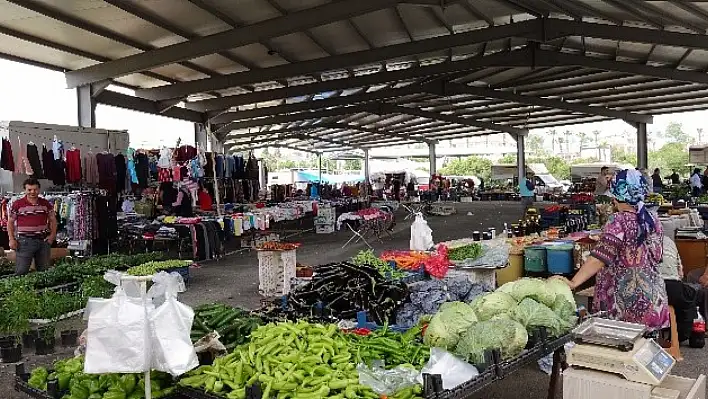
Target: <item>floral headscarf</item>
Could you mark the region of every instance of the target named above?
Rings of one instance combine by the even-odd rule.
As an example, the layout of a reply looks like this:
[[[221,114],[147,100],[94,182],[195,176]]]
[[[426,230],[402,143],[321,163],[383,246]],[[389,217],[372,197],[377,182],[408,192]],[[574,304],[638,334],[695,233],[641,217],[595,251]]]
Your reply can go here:
[[[638,239],[641,244],[646,238],[648,233],[654,231],[656,227],[654,219],[646,208],[643,202],[649,191],[647,181],[640,171],[632,169],[627,169],[617,173],[611,184],[611,194],[617,201],[629,204],[635,207],[637,211],[639,230],[640,228]]]

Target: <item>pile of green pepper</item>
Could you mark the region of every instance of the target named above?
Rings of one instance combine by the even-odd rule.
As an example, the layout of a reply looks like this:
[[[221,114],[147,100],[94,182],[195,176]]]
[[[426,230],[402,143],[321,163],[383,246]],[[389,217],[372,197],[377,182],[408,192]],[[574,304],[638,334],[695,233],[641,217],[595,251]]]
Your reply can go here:
[[[225,345],[226,349],[231,351],[238,345],[245,343],[253,330],[262,324],[261,319],[249,315],[246,311],[223,304],[219,303],[212,303],[199,306],[195,309],[195,316],[191,333],[191,338],[194,343],[212,331],[217,331],[220,337],[220,342]]]
[[[463,261],[469,259],[475,259],[481,256],[483,248],[480,243],[472,243],[468,244],[457,247],[448,249],[448,258],[453,261]]]
[[[385,327],[381,329],[373,331],[369,335],[347,334],[350,344],[354,350],[356,364],[363,363],[370,365],[375,361],[384,360],[386,368],[392,368],[404,364],[410,365],[419,370],[427,363],[429,356],[430,348],[422,343],[419,338],[421,337],[421,327],[417,326],[408,330],[404,333],[397,333],[392,331]]]
[[[250,343],[242,345],[229,355],[216,359],[213,365],[199,367],[180,380],[179,384],[185,386],[224,396],[228,399],[243,399],[246,395],[246,387],[259,383],[263,387],[262,398],[274,397],[278,399],[361,398],[378,399],[379,395],[366,386],[360,385],[355,365],[356,351],[350,344],[350,340],[338,330],[336,325],[311,324],[301,321],[296,323],[288,322],[267,325],[260,327],[252,333]]]
[[[35,368],[31,373],[27,385],[36,389],[46,391],[48,381],[56,380],[59,393],[66,393],[61,399],[145,399],[145,382],[143,374],[83,374],[83,356],[69,359],[56,361],[54,365],[54,371],[50,373],[46,368],[42,367]],[[152,371],[150,377],[152,397],[156,399],[165,398],[174,392],[174,387],[171,378],[168,374]]]

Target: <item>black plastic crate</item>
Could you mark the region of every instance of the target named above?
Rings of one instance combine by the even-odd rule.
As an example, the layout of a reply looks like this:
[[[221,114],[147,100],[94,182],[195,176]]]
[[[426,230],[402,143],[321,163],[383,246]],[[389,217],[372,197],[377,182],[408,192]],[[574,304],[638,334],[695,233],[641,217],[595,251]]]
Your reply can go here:
[[[190,387],[178,386],[176,392],[180,395],[185,398],[194,399],[222,399],[225,397],[210,394],[202,390],[198,390]]]
[[[23,373],[15,375],[15,380],[14,389],[19,392],[25,393],[27,395],[32,398],[41,399],[57,399],[62,397],[64,395],[58,394],[55,396],[50,395],[47,391],[44,391],[33,388],[28,385],[29,373]]]
[[[494,367],[489,367],[473,379],[462,384],[451,390],[446,390],[438,393],[432,398],[443,399],[464,399],[469,397],[493,383],[497,378],[496,372]],[[426,399],[430,399],[429,395]]]

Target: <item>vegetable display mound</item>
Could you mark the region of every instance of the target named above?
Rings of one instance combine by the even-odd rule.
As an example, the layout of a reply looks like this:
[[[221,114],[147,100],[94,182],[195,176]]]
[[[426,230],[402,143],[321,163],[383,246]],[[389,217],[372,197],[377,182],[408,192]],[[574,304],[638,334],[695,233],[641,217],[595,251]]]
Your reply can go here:
[[[427,345],[444,348],[454,348],[457,344],[462,334],[472,325],[478,321],[473,308],[468,304],[461,302],[450,302],[442,305],[430,322],[425,332],[424,341]]]
[[[50,373],[46,368],[42,367],[35,368],[31,373],[28,382],[29,386],[39,390],[46,391],[48,381],[56,379],[59,392],[65,394],[61,399],[143,399],[145,395],[145,386],[144,373],[134,374],[83,374],[83,357],[79,356],[74,358],[56,361],[53,366],[54,371]],[[153,398],[158,399],[171,395],[175,388],[172,384],[172,378],[168,374],[154,371],[150,373],[151,393]]]
[[[296,243],[286,243],[274,241],[267,241],[257,246],[256,250],[269,251],[286,251],[298,249],[300,245]]]
[[[127,274],[134,276],[149,276],[165,270],[174,269],[179,268],[186,267],[192,264],[194,262],[187,260],[167,260],[163,261],[153,261],[142,264],[138,266],[132,267],[127,270]]]
[[[385,251],[380,258],[386,262],[394,262],[399,269],[407,270],[418,271],[424,263],[430,259],[431,255],[427,252],[413,251]]]
[[[464,358],[473,364],[481,364],[484,360],[484,351],[495,349],[500,349],[503,360],[519,355],[524,349],[528,342],[528,334],[526,328],[518,322],[511,320],[497,319],[477,323],[472,325],[461,337],[454,352]]]
[[[246,343],[252,331],[262,324],[260,318],[252,316],[246,311],[218,303],[200,305],[194,309],[195,315],[191,333],[191,340],[195,342],[213,331],[217,331],[220,337],[219,340],[229,351],[234,349],[238,345]]]
[[[390,266],[388,262],[376,256],[373,250],[362,250],[353,258],[351,263],[357,266],[364,267],[370,267],[376,269],[380,275],[392,280],[398,280],[406,276],[406,273]]]
[[[482,245],[478,243],[471,243],[468,244],[451,248],[448,249],[448,258],[452,261],[463,261],[469,259],[475,259],[482,255]]]
[[[353,360],[358,355],[344,335],[339,332],[336,325],[311,324],[303,321],[297,323],[285,322],[260,327],[251,334],[251,343],[242,345],[229,355],[216,359],[213,365],[199,367],[180,380],[179,384],[185,386],[224,396],[228,399],[244,399],[246,395],[245,388],[259,382],[263,390],[262,397],[293,398],[363,398],[378,399],[379,396],[368,387],[359,384],[358,374]]]
[[[420,370],[427,363],[430,353],[430,348],[419,341],[421,334],[422,328],[418,326],[408,330],[404,333],[399,333],[393,332],[386,328],[373,331],[365,335],[360,335],[356,333],[346,334],[355,355],[353,360],[358,364],[364,363],[370,366],[375,362],[384,360],[386,368],[392,368],[398,365],[405,364],[411,365]]]
[[[330,316],[332,320],[354,319],[358,311],[367,311],[372,319],[377,323],[382,324],[394,321],[394,312],[406,297],[407,293],[407,288],[405,284],[387,280],[374,268],[367,266],[359,266],[349,263],[334,263],[317,267],[311,281],[299,287],[288,295],[286,308],[279,306],[273,309],[273,314],[265,314],[264,317],[286,317],[290,319],[308,319],[321,313],[327,320]]]

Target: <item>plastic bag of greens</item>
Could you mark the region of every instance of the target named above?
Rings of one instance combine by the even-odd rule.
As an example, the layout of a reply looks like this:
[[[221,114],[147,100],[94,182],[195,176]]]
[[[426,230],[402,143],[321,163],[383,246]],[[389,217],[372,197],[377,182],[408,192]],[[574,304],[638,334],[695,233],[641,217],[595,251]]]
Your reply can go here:
[[[369,387],[375,392],[380,395],[392,395],[401,390],[417,384],[418,371],[410,365],[401,365],[391,369],[387,370],[379,365],[374,364],[371,368],[364,364],[356,365],[359,376],[359,383]]]
[[[440,374],[442,379],[443,389],[448,390],[453,389],[462,384],[476,377],[479,373],[476,367],[460,359],[449,352],[440,348],[431,348],[429,361],[423,368],[418,376],[418,382],[423,385],[423,374]]]

